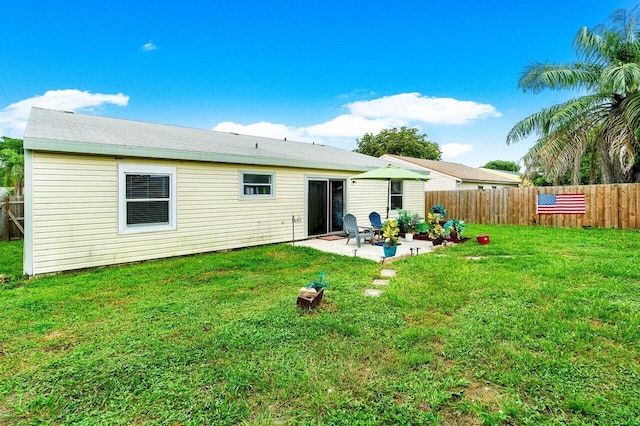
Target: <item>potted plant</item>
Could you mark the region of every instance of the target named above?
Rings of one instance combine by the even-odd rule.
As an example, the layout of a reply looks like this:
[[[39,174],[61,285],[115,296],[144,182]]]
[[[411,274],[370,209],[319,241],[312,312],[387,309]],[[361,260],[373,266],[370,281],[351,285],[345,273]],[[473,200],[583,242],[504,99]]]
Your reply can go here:
[[[429,213],[427,217],[427,222],[429,227],[427,233],[428,231],[428,236],[431,240],[434,246],[442,244],[445,238],[446,232],[443,226],[440,224],[439,215],[434,213]]]
[[[447,215],[447,211],[445,208],[442,204],[438,204],[436,205],[435,205],[430,208],[430,212],[437,215],[441,218],[442,218]]]
[[[383,249],[385,257],[391,257],[395,256],[397,248],[399,244],[398,238],[399,230],[398,224],[397,220],[388,220],[383,223],[382,229],[384,240],[384,244]]]
[[[413,241],[414,234],[426,231],[427,227],[422,218],[419,214],[409,215],[409,216],[406,222],[406,232],[405,237],[406,241]]]
[[[410,224],[412,216],[410,210],[398,210],[398,215],[397,220],[399,231],[399,236],[404,237],[407,232],[410,232]]]
[[[462,235],[464,233],[465,227],[464,221],[456,219],[451,219],[446,222],[443,227],[446,233],[450,239],[454,239],[459,240],[463,238]]]

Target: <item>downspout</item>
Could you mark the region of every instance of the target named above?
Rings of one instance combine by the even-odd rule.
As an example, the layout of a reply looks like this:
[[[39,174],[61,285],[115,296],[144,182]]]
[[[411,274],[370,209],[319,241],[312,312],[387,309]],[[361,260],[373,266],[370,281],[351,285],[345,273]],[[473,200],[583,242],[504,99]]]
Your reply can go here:
[[[33,260],[33,173],[33,151],[29,149],[24,149],[24,222],[23,274],[31,276],[34,275]]]

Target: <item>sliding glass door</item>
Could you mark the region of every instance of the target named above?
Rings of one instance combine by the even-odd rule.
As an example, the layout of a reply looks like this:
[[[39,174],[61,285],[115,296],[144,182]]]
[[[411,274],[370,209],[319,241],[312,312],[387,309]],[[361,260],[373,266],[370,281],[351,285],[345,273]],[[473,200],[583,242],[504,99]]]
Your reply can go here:
[[[318,235],[322,235],[342,231],[343,227],[342,219],[344,214],[345,184],[345,179],[309,179],[308,184],[307,217],[307,228],[309,236]]]

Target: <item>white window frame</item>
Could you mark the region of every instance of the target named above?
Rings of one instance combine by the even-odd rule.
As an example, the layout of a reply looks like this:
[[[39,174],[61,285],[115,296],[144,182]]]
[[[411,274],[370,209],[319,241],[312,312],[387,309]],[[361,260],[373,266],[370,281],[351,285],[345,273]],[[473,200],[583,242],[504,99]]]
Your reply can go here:
[[[276,172],[269,172],[249,170],[241,170],[239,174],[239,197],[242,199],[271,199],[275,198],[276,186]],[[244,179],[244,175],[264,175],[270,177],[270,184],[245,184]],[[266,186],[270,187],[270,194],[245,194],[245,185],[252,186]]]
[[[118,228],[119,234],[126,234],[152,232],[169,231],[177,229],[176,179],[177,174],[175,167],[126,164],[118,164]],[[169,210],[169,221],[165,224],[149,224],[127,225],[126,174],[140,174],[167,175],[170,177]]]
[[[391,186],[389,197],[389,202],[390,210],[400,210],[404,209],[405,204],[404,197],[404,192],[405,188],[404,181],[400,180],[393,180],[389,183]],[[402,204],[400,208],[397,208],[391,207],[392,205],[391,201],[393,197],[400,197],[401,199],[401,204]],[[401,187],[401,192],[399,193],[394,193],[393,190],[393,182],[399,182],[399,183]]]

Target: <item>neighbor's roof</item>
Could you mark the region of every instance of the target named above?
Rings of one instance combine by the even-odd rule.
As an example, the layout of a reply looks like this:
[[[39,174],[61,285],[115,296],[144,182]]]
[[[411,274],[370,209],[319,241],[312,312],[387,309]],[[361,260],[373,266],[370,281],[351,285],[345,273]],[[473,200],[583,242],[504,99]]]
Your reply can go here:
[[[486,172],[496,174],[503,177],[504,178],[512,180],[515,182],[521,183],[522,181],[522,175],[519,173],[510,171],[502,170],[490,169],[482,167],[478,169]]]
[[[88,154],[158,158],[262,165],[268,165],[341,170],[364,171],[383,166],[387,164],[384,160],[324,145],[252,136],[167,125],[36,108],[32,108],[24,135],[24,147],[31,150]]]
[[[414,158],[389,154],[385,154],[382,158],[398,159],[408,163],[453,177],[463,181],[487,183],[507,184],[512,185],[519,183],[512,178],[507,177],[481,170],[468,166],[462,164],[449,162],[421,159]]]

